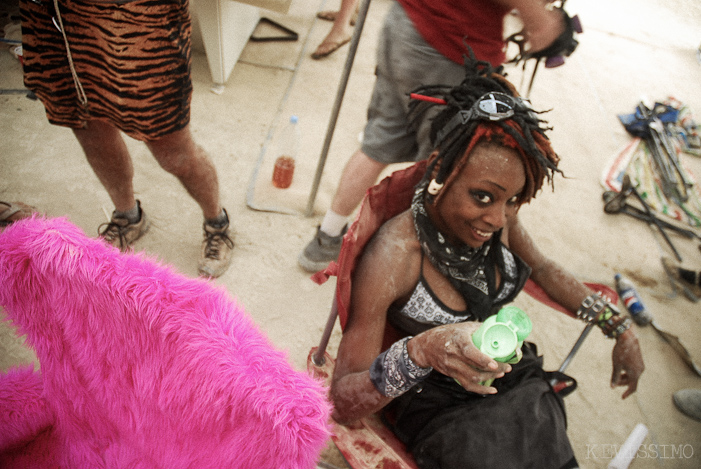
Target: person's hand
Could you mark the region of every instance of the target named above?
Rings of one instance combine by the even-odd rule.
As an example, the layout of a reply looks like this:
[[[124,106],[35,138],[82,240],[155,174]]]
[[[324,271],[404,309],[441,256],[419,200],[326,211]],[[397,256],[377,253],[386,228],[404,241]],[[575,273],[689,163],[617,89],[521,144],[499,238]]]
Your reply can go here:
[[[559,9],[554,9],[550,11],[544,9],[536,15],[521,14],[524,22],[524,29],[525,37],[528,43],[527,52],[534,53],[547,48],[566,30],[565,19],[562,13]]]
[[[498,391],[493,387],[480,385],[479,382],[502,377],[507,372],[511,371],[511,365],[497,362],[488,356],[479,351],[472,341],[471,336],[481,325],[482,323],[470,321],[465,323],[436,327],[418,335],[410,340],[407,345],[409,355],[416,364],[423,367],[431,366],[439,372],[456,379],[466,390],[481,394],[494,394]]]
[[[622,396],[623,400],[636,391],[639,379],[645,368],[638,340],[633,331],[629,329],[616,339],[616,343],[613,349],[613,371],[611,381],[612,388],[619,386],[628,386]]]

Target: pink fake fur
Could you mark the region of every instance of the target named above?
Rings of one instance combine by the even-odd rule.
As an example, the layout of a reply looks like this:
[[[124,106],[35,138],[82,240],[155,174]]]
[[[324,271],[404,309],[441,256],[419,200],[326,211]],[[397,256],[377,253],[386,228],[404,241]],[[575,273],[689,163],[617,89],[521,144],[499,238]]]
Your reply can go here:
[[[51,440],[37,443],[42,452],[51,447],[50,465],[75,468],[109,467],[118,468],[312,468],[327,440],[330,408],[323,385],[289,365],[286,355],[277,350],[225,290],[205,280],[188,278],[140,254],[124,254],[99,240],[89,238],[65,219],[31,218],[12,224],[0,236],[0,304],[37,354],[42,374],[24,369],[0,375],[0,466],[15,457],[12,450],[32,436]]]

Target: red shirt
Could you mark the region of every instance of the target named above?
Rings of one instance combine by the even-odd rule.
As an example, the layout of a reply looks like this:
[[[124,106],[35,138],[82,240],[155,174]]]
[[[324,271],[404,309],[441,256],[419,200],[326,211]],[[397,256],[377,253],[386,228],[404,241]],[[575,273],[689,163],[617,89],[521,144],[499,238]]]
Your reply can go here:
[[[468,53],[464,43],[472,48],[477,59],[489,61],[493,66],[501,65],[505,60],[505,44],[503,38],[503,19],[510,10],[491,0],[398,0],[422,37],[433,47],[443,55],[456,63],[464,64],[463,55]]]

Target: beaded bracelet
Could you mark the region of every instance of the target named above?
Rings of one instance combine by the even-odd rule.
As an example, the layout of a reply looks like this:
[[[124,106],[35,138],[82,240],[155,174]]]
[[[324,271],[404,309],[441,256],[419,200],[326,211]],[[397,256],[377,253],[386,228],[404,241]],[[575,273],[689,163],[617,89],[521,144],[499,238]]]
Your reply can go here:
[[[613,315],[610,319],[600,322],[597,324],[602,330],[606,337],[616,339],[632,326],[632,322],[630,318],[619,315]]]
[[[432,367],[423,368],[414,363],[409,356],[406,343],[413,337],[409,336],[396,342],[388,349],[377,357],[370,367],[370,378],[373,384],[379,392],[385,396],[394,398],[400,396],[427,377],[433,369]]]
[[[581,305],[576,313],[576,317],[588,323],[595,323],[607,337],[616,339],[618,337],[631,327],[631,319],[622,316],[597,294],[591,294],[583,300]]]

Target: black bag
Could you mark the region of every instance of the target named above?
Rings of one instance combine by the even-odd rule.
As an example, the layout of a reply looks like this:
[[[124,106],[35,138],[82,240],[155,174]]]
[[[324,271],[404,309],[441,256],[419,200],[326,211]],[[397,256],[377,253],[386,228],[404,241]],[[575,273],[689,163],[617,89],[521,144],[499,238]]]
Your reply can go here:
[[[540,469],[578,467],[566,431],[566,417],[562,397],[555,392],[549,382],[553,375],[542,370],[542,357],[538,357],[535,345],[527,342],[523,348],[524,357],[508,374],[494,382],[498,394],[485,396],[465,391],[455,380],[435,372],[425,381],[394,401],[385,414],[386,422],[405,443],[421,469],[447,468],[535,468]]]

